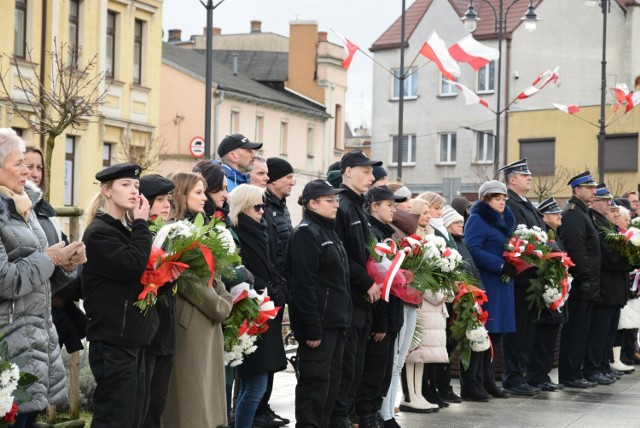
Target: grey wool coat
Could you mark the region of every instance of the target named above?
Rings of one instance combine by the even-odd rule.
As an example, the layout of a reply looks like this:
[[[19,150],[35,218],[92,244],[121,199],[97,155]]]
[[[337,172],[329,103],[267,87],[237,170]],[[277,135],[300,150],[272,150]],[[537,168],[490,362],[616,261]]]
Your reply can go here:
[[[14,200],[0,194],[0,333],[8,345],[8,358],[13,359],[18,358],[25,362],[20,370],[36,375],[38,380],[27,389],[33,400],[19,405],[19,412],[41,411],[51,404],[63,404],[67,399],[66,375],[61,356],[57,333],[51,317],[51,296],[75,277],[75,272],[67,272],[54,266],[43,250],[48,247],[47,239],[32,209],[27,222],[16,212]],[[41,192],[33,186],[27,186],[25,190],[34,204],[41,198]]]

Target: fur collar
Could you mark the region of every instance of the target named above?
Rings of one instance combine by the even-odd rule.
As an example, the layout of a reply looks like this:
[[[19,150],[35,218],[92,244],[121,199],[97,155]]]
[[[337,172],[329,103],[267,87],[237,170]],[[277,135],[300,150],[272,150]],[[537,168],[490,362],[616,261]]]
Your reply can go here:
[[[509,237],[515,229],[515,217],[509,206],[505,206],[505,210],[501,216],[487,204],[479,200],[471,207],[470,214],[477,214],[491,226],[500,230],[505,236]]]

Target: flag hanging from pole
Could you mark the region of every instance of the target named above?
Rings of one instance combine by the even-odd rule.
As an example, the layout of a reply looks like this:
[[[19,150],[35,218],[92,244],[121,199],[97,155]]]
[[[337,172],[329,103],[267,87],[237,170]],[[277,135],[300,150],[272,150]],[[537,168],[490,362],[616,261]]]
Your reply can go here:
[[[556,107],[558,109],[568,114],[575,114],[579,112],[580,111],[580,107],[576,105],[571,104],[567,105],[552,103],[552,105]]]
[[[518,95],[517,99],[525,99],[530,97],[536,94],[541,90],[548,84],[552,82],[557,82],[559,75],[559,67],[557,67],[552,71],[548,70],[539,75],[534,81],[531,85]]]
[[[474,70],[478,70],[490,62],[499,58],[500,54],[498,50],[484,45],[475,40],[470,34],[452,46],[448,50],[452,58],[459,62],[468,63]]]
[[[451,56],[443,40],[439,37],[435,31],[434,31],[428,40],[425,42],[420,51],[422,55],[429,59],[437,65],[443,75],[450,80],[454,80],[460,76],[461,71],[456,61]]]
[[[332,30],[343,42],[343,47],[347,55],[345,59],[340,63],[343,68],[348,70],[355,54],[360,48],[355,44],[337,32]]]
[[[465,99],[465,105],[479,104],[489,109],[488,103],[482,99],[470,89],[464,85],[454,81],[446,80],[445,78],[445,82],[455,87],[461,91]]]

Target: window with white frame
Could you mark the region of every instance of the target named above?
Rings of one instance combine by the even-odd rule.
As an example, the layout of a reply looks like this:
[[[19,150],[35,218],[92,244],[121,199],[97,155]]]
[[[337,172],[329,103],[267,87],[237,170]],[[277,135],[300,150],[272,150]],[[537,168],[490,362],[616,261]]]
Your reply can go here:
[[[287,155],[288,145],[288,122],[286,121],[281,121],[280,126],[280,154],[285,156]]]
[[[112,162],[112,150],[114,146],[114,143],[109,143],[105,142],[103,143],[102,158],[102,166],[106,168],[107,167],[111,166]]]
[[[232,110],[230,114],[230,133],[235,134],[239,133],[239,129],[240,113],[238,110]]]
[[[136,19],[134,23],[134,44],[133,67],[133,83],[140,85],[142,82],[142,67],[143,43],[144,21]]]
[[[418,80],[418,72],[416,66],[409,69],[405,69],[404,88],[404,98],[407,99],[417,98]],[[392,99],[399,99],[400,92],[400,69],[394,69],[393,72],[394,75],[393,80],[393,90]]]
[[[456,96],[458,92],[456,87],[448,82],[448,79],[444,76],[441,75],[440,96]]]
[[[496,65],[495,61],[491,61],[483,67],[477,71],[477,93],[487,93],[495,91],[495,71]]]
[[[256,115],[255,126],[255,136],[254,141],[259,142],[263,142],[264,138],[264,117],[261,113]]]
[[[64,188],[64,206],[72,206],[74,202],[75,174],[75,165],[76,143],[76,137],[67,135],[65,143],[65,165]]]
[[[310,124],[308,124],[307,129],[307,139],[306,143],[307,149],[307,157],[309,158],[313,158],[314,156],[314,125]]]
[[[80,0],[69,0],[69,13],[68,17],[69,31],[69,39],[68,43],[69,47],[69,54],[68,63],[71,68],[75,69],[78,65],[78,56],[80,44]]]
[[[480,131],[476,131],[476,142],[475,161],[481,163],[489,163],[493,161],[494,149],[494,135],[489,131],[484,132]]]
[[[403,135],[402,143],[402,164],[415,164],[416,158],[416,134],[410,134],[408,135]],[[392,137],[392,164],[398,164],[398,135]]]
[[[441,133],[440,136],[440,163],[445,164],[454,164],[456,161],[456,153],[457,137],[456,133]]]
[[[27,26],[27,0],[16,0],[15,4],[14,21],[14,53],[17,58],[26,58]]]

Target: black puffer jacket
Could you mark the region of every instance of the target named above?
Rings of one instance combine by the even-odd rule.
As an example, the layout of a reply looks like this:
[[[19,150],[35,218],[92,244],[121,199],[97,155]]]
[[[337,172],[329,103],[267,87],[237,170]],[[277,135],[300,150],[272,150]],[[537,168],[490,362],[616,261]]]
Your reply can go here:
[[[349,260],[350,285],[353,304],[358,306],[371,307],[367,292],[375,283],[366,270],[366,262],[368,258],[367,246],[370,235],[367,215],[363,207],[365,200],[364,196],[355,192],[343,184],[341,188],[346,190],[342,195],[336,219],[336,231],[346,250]]]
[[[288,241],[293,229],[289,212],[285,198],[279,198],[267,188],[265,195],[267,206],[264,216],[270,227],[274,229],[274,234],[270,233],[270,238],[275,235],[277,238],[277,243],[275,246],[275,259],[274,261],[276,268],[280,275],[286,278],[286,249]]]
[[[290,292],[289,311],[292,327],[298,340],[320,340],[324,329],[348,329],[351,323],[352,305],[349,284],[349,272],[348,257],[342,244],[334,229],[336,222],[306,210],[302,222],[293,230],[286,253],[286,262],[289,279],[288,283]]]
[[[600,286],[601,248],[597,230],[594,224],[588,208],[584,202],[573,196],[569,201],[562,214],[562,224],[558,230],[558,234],[575,266],[571,267],[569,271],[573,278],[572,287],[570,293],[570,299],[587,300],[592,301],[598,298]]]
[[[88,319],[87,336],[88,341],[103,341],[114,345],[132,347],[149,345],[158,327],[158,316],[155,308],[150,308],[144,316],[134,304],[142,289],[140,278],[144,271],[151,251],[152,237],[147,221],[140,219],[132,221],[131,231],[119,220],[106,213],[97,213],[95,218],[86,228],[83,238],[86,247],[87,261],[82,271],[84,304]]]
[[[602,228],[608,229],[613,228],[618,232],[618,227],[611,224],[607,218],[593,209],[590,209],[591,216],[599,234],[601,254],[600,289],[600,293],[595,303],[599,305],[623,307],[627,303],[628,297],[628,291],[630,287],[629,274],[633,269],[624,257],[611,249],[605,240],[606,232]]]
[[[398,333],[402,327],[404,319],[404,310],[402,301],[394,295],[390,294],[388,303],[381,299],[375,304],[373,322],[371,331],[375,333]],[[395,229],[388,225],[381,222],[374,217],[370,217],[370,227],[371,233],[375,236],[377,241],[380,242],[387,238],[389,238],[395,233]]]

